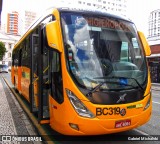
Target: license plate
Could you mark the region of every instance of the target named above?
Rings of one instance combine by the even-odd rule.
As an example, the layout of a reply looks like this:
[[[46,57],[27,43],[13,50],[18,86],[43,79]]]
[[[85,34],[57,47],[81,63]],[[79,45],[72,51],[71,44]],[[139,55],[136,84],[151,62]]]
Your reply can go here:
[[[129,120],[116,121],[115,124],[115,128],[119,128],[126,127],[131,125],[131,120],[127,119]]]

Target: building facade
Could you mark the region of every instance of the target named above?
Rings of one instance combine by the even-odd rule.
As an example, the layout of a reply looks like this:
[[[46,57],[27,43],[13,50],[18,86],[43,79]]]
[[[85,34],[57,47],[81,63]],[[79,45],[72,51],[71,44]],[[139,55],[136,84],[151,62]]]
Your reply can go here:
[[[148,31],[149,35],[148,36],[148,40],[153,40],[157,38],[158,36],[160,39],[160,9],[156,10],[155,10],[150,13],[148,25]]]
[[[149,43],[151,50],[151,56],[147,57],[149,68],[150,68],[151,78],[152,83],[160,83],[160,38],[159,40],[151,41],[149,41]]]
[[[9,66],[10,67],[11,66],[11,62],[12,52],[14,46],[20,38],[20,36],[15,36],[3,33],[4,32],[0,32],[0,41],[3,42],[6,48],[6,52],[7,51],[4,56],[2,61],[0,61],[0,64],[5,64]]]
[[[27,30],[34,21],[36,19],[37,13],[35,12],[29,11],[25,11],[24,25],[25,28],[24,28],[26,32]]]
[[[22,28],[23,24],[23,22],[21,18],[20,17],[19,13],[15,11],[14,12],[8,13],[7,16],[7,31],[5,31],[9,34],[16,35],[21,35],[23,32]]]
[[[11,12],[13,13],[8,13],[7,16],[7,33],[15,35],[18,35],[18,12]]]
[[[2,10],[3,0],[0,0],[0,30],[1,28],[1,14]]]
[[[148,39],[147,37],[151,50],[151,56],[148,57],[147,60],[148,58],[148,63],[150,68],[151,76],[152,83],[160,83],[160,9],[156,10],[155,10],[150,13],[148,24]]]
[[[127,0],[91,0],[93,1],[89,0],[73,0],[75,1],[71,0],[61,0],[61,3],[65,3],[71,5],[77,6],[77,4],[80,8],[83,7],[87,6],[88,7],[99,8],[104,9],[109,12],[118,13],[120,14],[118,15],[122,15],[126,16],[127,14]]]

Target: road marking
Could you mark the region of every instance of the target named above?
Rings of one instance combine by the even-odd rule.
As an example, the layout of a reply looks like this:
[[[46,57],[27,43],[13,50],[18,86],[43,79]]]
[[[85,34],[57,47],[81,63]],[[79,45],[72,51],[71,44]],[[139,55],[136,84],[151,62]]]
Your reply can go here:
[[[159,102],[152,101],[153,103],[160,104]]]
[[[148,136],[150,135],[142,131],[137,129],[132,129],[135,131],[141,134],[142,135]]]

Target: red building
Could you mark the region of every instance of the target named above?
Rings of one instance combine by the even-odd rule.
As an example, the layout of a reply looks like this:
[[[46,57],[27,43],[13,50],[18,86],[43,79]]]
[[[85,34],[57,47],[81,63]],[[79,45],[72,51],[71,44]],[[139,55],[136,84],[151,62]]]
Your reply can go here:
[[[14,11],[15,12],[9,13],[7,15],[7,33],[15,35],[18,35],[18,16],[19,18],[18,12]]]

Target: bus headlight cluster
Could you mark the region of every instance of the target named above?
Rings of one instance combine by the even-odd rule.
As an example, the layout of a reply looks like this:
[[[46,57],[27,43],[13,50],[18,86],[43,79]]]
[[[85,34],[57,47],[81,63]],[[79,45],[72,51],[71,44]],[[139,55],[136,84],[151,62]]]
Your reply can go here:
[[[85,105],[72,93],[74,92],[69,91],[71,90],[66,89],[67,96],[68,96],[71,103],[75,110],[80,116],[84,117],[91,118],[95,117],[93,113],[89,111]]]
[[[150,105],[151,101],[151,92],[148,94],[150,94],[149,98],[144,108],[144,112]]]

